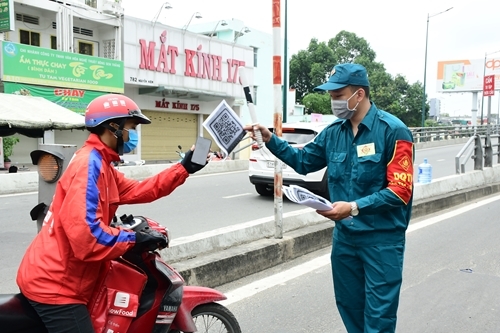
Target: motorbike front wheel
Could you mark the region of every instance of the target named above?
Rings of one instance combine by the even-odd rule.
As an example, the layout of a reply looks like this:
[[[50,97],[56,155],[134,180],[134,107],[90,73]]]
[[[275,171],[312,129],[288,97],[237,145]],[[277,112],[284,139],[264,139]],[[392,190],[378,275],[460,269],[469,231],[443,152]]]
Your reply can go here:
[[[191,313],[197,329],[197,333],[211,333],[215,332],[228,333],[241,333],[241,330],[237,321],[233,314],[225,307],[216,303],[209,303],[197,306]]]

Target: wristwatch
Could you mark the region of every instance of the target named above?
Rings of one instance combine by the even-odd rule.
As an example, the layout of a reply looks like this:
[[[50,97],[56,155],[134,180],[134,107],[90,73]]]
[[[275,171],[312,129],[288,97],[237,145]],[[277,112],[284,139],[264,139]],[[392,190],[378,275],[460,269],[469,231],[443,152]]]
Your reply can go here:
[[[357,216],[359,214],[359,210],[357,205],[356,202],[352,201],[354,202],[350,202],[351,208],[351,210],[350,215],[353,216]]]

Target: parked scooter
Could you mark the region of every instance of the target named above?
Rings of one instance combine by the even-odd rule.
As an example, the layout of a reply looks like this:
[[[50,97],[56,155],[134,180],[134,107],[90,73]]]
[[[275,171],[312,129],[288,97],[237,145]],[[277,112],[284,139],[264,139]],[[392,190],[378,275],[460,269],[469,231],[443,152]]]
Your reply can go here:
[[[215,302],[227,299],[220,291],[203,287],[185,286],[182,276],[173,268],[163,261],[156,248],[151,248],[142,253],[138,253],[131,250],[121,257],[110,262],[108,268],[103,270],[88,306],[96,333],[170,333],[193,332],[213,332],[242,333],[235,317],[227,308]],[[9,295],[0,295],[0,326],[3,333],[47,333],[40,318],[22,294],[11,294]],[[124,216],[113,222],[120,227],[136,231],[147,232],[158,231],[168,237],[168,230],[153,220],[139,216]]]

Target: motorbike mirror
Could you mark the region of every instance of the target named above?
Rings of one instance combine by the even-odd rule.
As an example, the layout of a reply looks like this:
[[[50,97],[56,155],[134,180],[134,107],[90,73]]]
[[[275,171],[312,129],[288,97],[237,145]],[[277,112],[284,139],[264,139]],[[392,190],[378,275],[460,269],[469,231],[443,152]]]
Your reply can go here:
[[[182,149],[181,145],[178,145],[178,147],[181,151]]]

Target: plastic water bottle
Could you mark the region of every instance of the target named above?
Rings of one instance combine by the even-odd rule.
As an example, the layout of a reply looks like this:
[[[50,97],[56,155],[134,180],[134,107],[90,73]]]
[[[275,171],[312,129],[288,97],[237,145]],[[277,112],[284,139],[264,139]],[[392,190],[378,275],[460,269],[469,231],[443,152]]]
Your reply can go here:
[[[432,165],[428,163],[427,157],[426,159],[425,157],[423,163],[419,164],[418,169],[418,182],[421,183],[430,183],[432,180]]]

